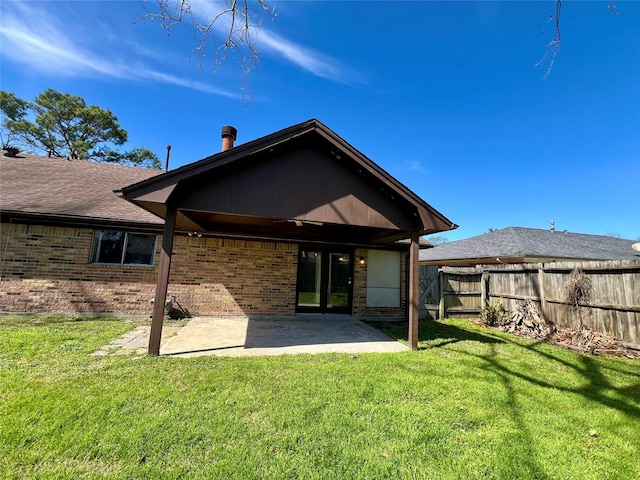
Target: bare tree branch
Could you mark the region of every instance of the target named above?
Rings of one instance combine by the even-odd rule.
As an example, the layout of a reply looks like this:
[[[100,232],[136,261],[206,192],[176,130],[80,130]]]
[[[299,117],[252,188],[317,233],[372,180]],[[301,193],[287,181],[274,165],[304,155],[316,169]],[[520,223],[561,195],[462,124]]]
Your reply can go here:
[[[143,20],[158,21],[161,27],[168,31],[176,25],[188,22],[193,28],[197,41],[197,46],[191,51],[197,55],[198,68],[202,71],[209,52],[209,44],[213,45],[214,57],[214,74],[223,66],[231,69],[241,86],[244,101],[246,93],[253,99],[253,91],[248,80],[249,74],[256,70],[260,57],[254,38],[255,31],[262,27],[264,18],[275,19],[275,6],[271,7],[266,0],[252,0],[257,7],[257,12],[250,8],[251,0],[225,0],[224,6],[212,18],[203,20],[194,11],[197,5],[190,0],[139,0],[145,12],[140,16]],[[224,39],[219,43],[219,38]]]
[[[548,43],[547,43],[545,52],[541,59],[533,66],[538,67],[548,63],[547,69],[543,78],[547,78],[550,74],[560,50],[561,45],[560,24],[560,17],[562,5],[562,0],[556,0],[556,13],[550,15],[542,31],[542,34],[546,34],[547,27],[552,21],[554,24],[554,32],[552,40]],[[607,8],[612,14],[619,15],[617,9],[615,0],[609,0]]]
[[[549,74],[550,74],[560,49],[561,44],[560,27],[560,17],[562,4],[562,0],[556,0],[556,13],[550,15],[541,34],[546,34],[546,29],[549,23],[555,20],[554,33],[552,40],[546,45],[546,49],[544,54],[540,60],[534,66],[538,67],[548,62],[548,67],[543,78],[547,78]]]
[[[615,0],[610,0],[608,5],[608,9],[612,14],[619,15],[619,13],[617,10],[616,4]]]

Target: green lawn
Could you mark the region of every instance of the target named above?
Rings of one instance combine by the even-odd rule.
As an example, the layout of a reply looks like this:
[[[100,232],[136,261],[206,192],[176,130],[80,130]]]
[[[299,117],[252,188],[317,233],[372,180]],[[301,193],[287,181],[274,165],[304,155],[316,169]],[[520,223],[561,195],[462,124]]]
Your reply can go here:
[[[0,479],[154,478],[217,479],[380,479],[386,478],[453,479],[482,478],[521,479],[640,479],[640,362],[592,357],[476,327],[463,321],[427,322],[420,325],[420,351],[390,354],[334,354],[230,358],[204,357],[188,359],[121,356],[97,357],[89,354],[134,326],[114,319],[71,322],[0,319]],[[406,328],[391,331],[406,340]]]

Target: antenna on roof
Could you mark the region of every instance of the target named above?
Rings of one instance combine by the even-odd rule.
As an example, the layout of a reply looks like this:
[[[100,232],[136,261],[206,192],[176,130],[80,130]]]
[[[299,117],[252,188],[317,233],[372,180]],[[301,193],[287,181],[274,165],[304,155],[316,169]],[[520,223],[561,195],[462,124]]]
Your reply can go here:
[[[169,169],[169,161],[170,157],[171,145],[167,145],[166,150],[167,148],[166,160],[165,167],[165,171],[168,171]]]
[[[555,221],[550,221],[550,230],[551,232],[555,232]]]

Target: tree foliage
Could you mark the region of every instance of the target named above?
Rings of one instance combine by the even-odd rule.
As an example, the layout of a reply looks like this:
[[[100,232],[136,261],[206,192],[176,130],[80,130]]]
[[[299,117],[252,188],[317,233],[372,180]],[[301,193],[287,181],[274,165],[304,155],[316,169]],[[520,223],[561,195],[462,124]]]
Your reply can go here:
[[[449,242],[448,238],[438,235],[437,235],[427,238],[427,239],[431,244],[435,246],[444,244],[448,242]]]
[[[47,89],[36,97],[32,103],[19,98],[12,92],[0,91],[0,111],[3,115],[2,126],[4,130],[3,147],[20,147],[24,150],[43,153],[51,157],[62,157],[156,168],[160,168],[160,162],[156,155],[148,149],[140,147],[129,151],[121,151],[114,148],[124,145],[128,139],[128,133],[120,125],[116,116],[110,111],[95,105],[87,106],[83,98],[64,93],[51,89]]]

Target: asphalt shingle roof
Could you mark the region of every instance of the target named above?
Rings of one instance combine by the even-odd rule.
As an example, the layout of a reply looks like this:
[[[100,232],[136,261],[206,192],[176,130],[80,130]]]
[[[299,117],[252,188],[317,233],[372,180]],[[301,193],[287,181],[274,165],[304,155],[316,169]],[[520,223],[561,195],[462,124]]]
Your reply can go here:
[[[67,217],[80,217],[113,221],[134,222],[162,224],[161,219],[115,195],[113,191],[128,185],[164,173],[160,170],[147,169],[111,164],[96,163],[83,160],[71,160],[23,154],[16,157],[8,157],[3,154],[0,158],[0,210],[4,212],[15,212]]]
[[[630,247],[635,241],[606,236],[593,235],[518,227],[509,227],[463,240],[442,244],[430,249],[420,251],[420,261],[439,261],[469,259],[500,259],[530,257],[565,259],[614,260],[640,259],[640,255]]]

